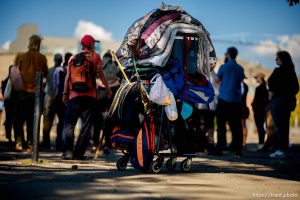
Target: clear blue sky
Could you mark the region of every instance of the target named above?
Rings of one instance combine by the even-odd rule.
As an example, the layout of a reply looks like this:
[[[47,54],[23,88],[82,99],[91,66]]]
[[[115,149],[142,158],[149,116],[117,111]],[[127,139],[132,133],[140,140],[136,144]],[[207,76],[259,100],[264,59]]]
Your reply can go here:
[[[180,6],[190,14],[202,22],[211,35],[218,56],[222,56],[228,46],[235,45],[240,49],[240,57],[247,60],[264,64],[271,69],[275,64],[272,55],[264,53],[265,49],[260,49],[261,55],[254,50],[250,51],[251,46],[240,45],[235,43],[228,43],[220,42],[220,39],[249,42],[264,42],[281,45],[288,50],[298,52],[298,56],[293,54],[294,61],[299,69],[300,61],[299,49],[300,43],[300,4],[290,8],[286,0],[177,0],[165,0],[164,3]],[[25,23],[30,23],[39,24],[40,35],[73,37],[76,26],[80,20],[88,21],[102,27],[107,31],[112,33],[113,40],[122,40],[129,26],[136,20],[144,15],[148,12],[159,7],[161,0],[0,0],[0,47],[6,42],[16,39],[16,31],[19,26]]]

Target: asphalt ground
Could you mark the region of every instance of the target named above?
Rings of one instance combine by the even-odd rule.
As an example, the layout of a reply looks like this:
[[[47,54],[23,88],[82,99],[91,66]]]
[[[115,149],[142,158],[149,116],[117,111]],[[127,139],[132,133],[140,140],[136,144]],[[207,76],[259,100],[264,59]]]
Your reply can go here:
[[[242,157],[236,157],[232,152],[225,152],[223,156],[210,156],[205,153],[199,153],[193,158],[191,170],[187,173],[181,171],[179,165],[184,158],[178,158],[177,167],[174,172],[168,171],[164,164],[159,174],[143,173],[132,168],[129,164],[126,170],[119,171],[116,167],[116,162],[123,154],[118,151],[111,151],[109,155],[100,154],[99,159],[93,160],[94,154],[87,152],[87,160],[82,161],[74,160],[70,161],[62,160],[61,153],[54,151],[40,151],[38,164],[32,164],[32,155],[25,152],[12,152],[7,142],[0,142],[0,200],[7,200],[14,199],[18,200],[27,199],[33,200],[68,199],[72,200],[81,199],[168,199],[172,200],[183,199],[256,199],[264,198],[271,199],[300,199],[300,144],[293,144],[288,157],[283,159],[270,159],[268,156],[270,152],[256,152],[257,148],[256,144],[249,143]]]

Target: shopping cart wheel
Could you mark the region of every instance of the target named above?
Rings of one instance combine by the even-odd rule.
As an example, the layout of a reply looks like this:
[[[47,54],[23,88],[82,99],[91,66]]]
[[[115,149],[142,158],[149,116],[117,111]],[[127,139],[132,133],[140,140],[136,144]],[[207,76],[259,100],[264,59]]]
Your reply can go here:
[[[161,164],[161,166],[164,161],[164,157],[160,156],[156,159],[156,162],[160,162]]]
[[[166,163],[166,167],[168,171],[174,171],[176,168],[176,158],[169,158]]]
[[[125,170],[127,168],[127,164],[129,159],[128,156],[124,156],[119,159],[117,161],[116,165],[118,170]]]
[[[152,161],[151,165],[150,168],[151,166],[151,171],[156,174],[160,172],[162,165],[162,163],[158,161]]]
[[[181,171],[186,172],[188,172],[191,168],[192,164],[191,166],[192,162],[192,159],[190,158],[188,158],[184,160],[181,162]]]

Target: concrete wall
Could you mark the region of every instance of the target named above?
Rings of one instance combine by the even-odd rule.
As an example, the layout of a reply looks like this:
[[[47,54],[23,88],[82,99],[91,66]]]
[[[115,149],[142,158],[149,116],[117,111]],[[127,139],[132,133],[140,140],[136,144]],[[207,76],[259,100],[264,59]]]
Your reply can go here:
[[[59,53],[64,54],[67,52],[76,53],[78,50],[78,40],[74,38],[53,37],[46,36],[45,36],[41,44],[41,52],[44,53]]]
[[[39,30],[38,25],[30,24],[25,24],[19,27],[17,31],[17,37],[10,45],[9,53],[10,52],[12,52],[13,53],[26,51],[29,43],[29,39],[31,35],[40,33],[39,32]]]
[[[44,35],[40,36],[43,38],[41,45],[41,53],[45,54],[50,53],[50,54],[59,53],[64,54],[67,52],[76,53],[81,50],[80,40],[76,38],[59,37],[47,36],[42,36]],[[8,52],[12,53],[23,52],[27,51],[28,44],[30,36],[34,34],[39,34],[39,29],[38,25],[32,24],[23,24],[17,31],[17,37],[10,45],[9,51]],[[101,41],[101,55],[103,55],[108,49],[116,51],[119,47],[121,43],[120,41]]]

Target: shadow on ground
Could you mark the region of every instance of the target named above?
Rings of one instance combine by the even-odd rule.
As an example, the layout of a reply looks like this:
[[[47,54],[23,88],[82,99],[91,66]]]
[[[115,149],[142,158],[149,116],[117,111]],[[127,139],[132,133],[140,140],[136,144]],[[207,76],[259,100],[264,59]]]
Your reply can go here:
[[[196,158],[193,158],[193,166],[190,172],[185,174],[180,171],[178,165],[175,172],[169,172],[164,166],[160,174],[142,173],[130,167],[126,170],[122,171],[118,171],[115,166],[115,162],[122,154],[114,152],[108,156],[102,156],[96,161],[91,160],[83,161],[64,161],[60,159],[60,154],[56,152],[42,152],[41,159],[46,160],[45,164],[37,165],[24,164],[24,160],[30,160],[32,155],[22,152],[11,152],[9,144],[0,144],[0,189],[1,199],[94,199],[168,199],[173,200],[182,199],[182,196],[178,196],[176,191],[172,194],[157,193],[157,191],[163,191],[167,180],[177,177],[182,180],[178,182],[168,182],[168,187],[185,188],[184,195],[189,199],[197,199],[192,196],[187,196],[192,192],[187,188],[205,188],[205,191],[201,191],[203,195],[217,192],[221,195],[230,195],[228,191],[224,190],[213,184],[206,184],[195,181],[190,181],[192,176],[204,174],[240,174],[253,175],[250,180],[255,181],[255,176],[260,177],[268,177],[285,180],[300,181],[300,145],[296,145],[291,148],[289,157],[282,159],[271,159],[267,157],[270,152],[261,153],[250,149],[252,144],[248,145],[249,149],[244,152],[244,157],[236,157],[227,151],[223,156],[209,156],[203,153],[199,153]],[[79,169],[72,169],[72,165],[77,165]],[[186,181],[184,177],[190,177]],[[178,158],[179,162],[183,158]],[[91,154],[89,159],[92,159]]]

